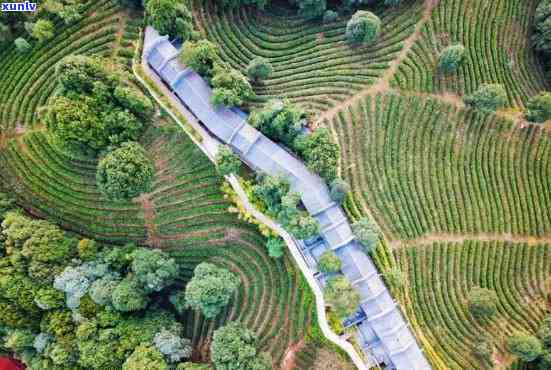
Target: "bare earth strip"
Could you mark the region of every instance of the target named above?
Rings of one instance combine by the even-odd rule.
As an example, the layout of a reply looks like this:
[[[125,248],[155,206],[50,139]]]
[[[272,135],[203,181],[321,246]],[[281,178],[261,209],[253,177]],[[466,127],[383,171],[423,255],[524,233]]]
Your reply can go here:
[[[494,234],[490,233],[470,234],[458,234],[432,233],[421,237],[404,241],[396,240],[388,242],[392,249],[396,249],[414,246],[427,245],[435,243],[456,243],[461,244],[467,241],[494,242],[505,242],[519,244],[525,244],[531,246],[535,246],[545,244],[551,244],[551,235],[545,235],[540,237],[536,236],[529,236],[506,234]]]

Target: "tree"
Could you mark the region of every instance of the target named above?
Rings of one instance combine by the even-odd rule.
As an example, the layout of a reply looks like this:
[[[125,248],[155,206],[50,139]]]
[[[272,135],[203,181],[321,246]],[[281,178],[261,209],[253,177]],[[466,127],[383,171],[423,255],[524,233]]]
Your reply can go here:
[[[115,289],[121,281],[112,275],[107,275],[93,282],[90,288],[89,293],[91,299],[97,304],[101,306],[105,306],[112,303],[112,297]]]
[[[210,365],[206,364],[199,363],[185,362],[177,365],[176,370],[212,370],[212,368]]]
[[[330,187],[330,193],[331,199],[339,204],[343,203],[347,195],[350,191],[350,187],[349,184],[340,178],[336,178],[331,182]]]
[[[368,253],[372,251],[376,248],[379,241],[380,235],[380,231],[377,224],[368,217],[362,217],[357,221],[352,224],[352,230],[355,236],[365,249]]]
[[[98,165],[96,177],[98,187],[103,194],[109,199],[116,200],[123,200],[130,199],[150,190],[154,176],[154,168],[144,149],[137,143],[133,142],[129,142],[122,145],[121,148],[114,150],[101,159]]]
[[[444,49],[440,55],[439,60],[438,68],[445,73],[450,73],[455,71],[459,66],[464,59],[465,49],[463,45],[459,44],[455,44],[449,46]]]
[[[358,9],[347,23],[346,34],[347,41],[352,44],[371,44],[378,38],[381,30],[381,21],[376,15],[371,12]]]
[[[154,250],[143,248],[139,248],[133,252],[131,257],[133,260],[131,266],[132,271],[137,281],[141,283],[147,293],[160,291],[167,286],[173,283],[178,274],[178,267],[174,259],[169,257],[167,254],[159,250]]]
[[[335,142],[329,130],[325,128],[319,128],[309,135],[303,135],[297,140],[295,140],[295,148],[304,159],[308,168],[318,174],[327,181],[331,182],[337,177],[337,169],[340,153],[339,146]]]
[[[495,291],[479,287],[473,287],[469,293],[468,298],[468,306],[471,313],[476,317],[481,318],[494,316],[497,312],[497,303],[498,299],[497,295]]]
[[[312,20],[321,17],[324,13],[326,9],[327,5],[326,0],[297,0],[299,8],[298,14],[307,20]]]
[[[268,251],[269,256],[273,258],[281,258],[284,254],[284,250],[285,252],[286,245],[283,239],[279,237],[269,237],[266,243],[266,247]]]
[[[507,339],[507,347],[510,352],[514,355],[518,356],[522,361],[530,362],[534,360],[540,356],[543,352],[543,348],[541,343],[537,338],[533,336],[521,333],[517,333]]]
[[[478,89],[478,90],[464,98],[464,102],[476,109],[486,112],[495,112],[499,108],[503,107],[507,102],[507,96],[505,90],[501,84],[483,84]]]
[[[268,78],[273,72],[273,68],[270,62],[264,58],[260,57],[256,57],[250,61],[247,67],[246,72],[249,78],[254,81],[264,80]]]
[[[323,23],[328,24],[336,21],[338,17],[338,13],[332,10],[326,10],[323,16]]]
[[[142,370],[146,369],[151,370],[167,370],[168,366],[159,350],[153,346],[143,344],[137,347],[136,347],[132,354],[127,358],[122,367],[123,370]]]
[[[195,268],[193,278],[188,282],[185,292],[186,304],[194,309],[200,310],[207,319],[214,318],[228,303],[231,297],[240,285],[240,280],[236,275],[225,269],[209,263],[205,262],[200,264]]]
[[[217,52],[217,46],[211,42],[205,39],[194,42],[190,41],[186,41],[183,46],[183,50],[181,53],[181,57],[182,63],[196,72],[200,75],[208,80],[212,79],[215,64],[220,64],[221,60]]]
[[[245,328],[236,322],[231,322],[226,325],[218,329],[214,333],[211,348],[212,360],[217,370],[267,370],[272,368],[270,360],[263,354],[259,353],[258,348],[258,340],[255,334],[251,331]]]
[[[491,357],[493,353],[494,349],[494,345],[490,339],[488,338],[483,338],[478,340],[477,340],[473,349],[473,355],[481,360],[488,362],[491,362]]]
[[[136,141],[144,128],[144,124],[152,119],[154,111],[151,101],[128,83],[124,74],[119,71],[110,72],[105,69],[105,61],[101,59],[82,56],[72,56],[63,59],[56,67],[55,77],[58,83],[57,95],[46,106],[44,117],[48,130],[54,134],[58,140],[70,149],[78,149],[91,154],[96,154],[109,146],[117,146],[127,141]]]
[[[218,171],[222,176],[226,176],[232,174],[239,174],[241,166],[241,161],[239,157],[233,151],[228,145],[221,145],[217,153],[215,158]]]
[[[31,50],[31,46],[25,38],[21,37],[18,38],[14,40],[14,44],[17,50],[22,53],[25,53]]]
[[[52,22],[44,19],[39,19],[32,27],[31,36],[38,40],[40,42],[44,42],[53,38],[54,36],[54,26]]]
[[[170,331],[165,329],[164,329],[157,333],[154,338],[153,341],[158,350],[163,354],[168,357],[168,361],[171,363],[175,363],[185,358],[190,358],[193,350],[190,340],[186,338],[182,338]]]
[[[280,175],[271,176],[267,175],[262,177],[259,183],[253,187],[253,194],[264,202],[268,209],[269,214],[276,217],[282,211],[282,199],[290,190],[290,185],[287,179]]]
[[[541,370],[547,370],[551,369],[551,350],[546,350],[541,356],[539,360],[538,369]]]
[[[149,300],[146,293],[137,280],[132,278],[127,278],[118,283],[118,285],[113,289],[112,298],[112,304],[115,309],[121,312],[128,312],[141,310],[147,307]]]
[[[352,286],[347,278],[343,276],[338,276],[333,278],[329,281],[324,289],[324,294],[326,301],[340,318],[345,318],[355,313],[359,306],[360,300],[359,294]]]
[[[548,75],[551,64],[551,1],[545,0],[539,2],[535,12],[534,21],[534,28],[532,38],[532,44],[535,50],[540,56]]]
[[[298,239],[303,240],[312,238],[320,233],[320,227],[319,223],[316,219],[305,212],[300,212],[285,223],[283,225],[292,235]]]
[[[530,98],[526,106],[526,110],[524,114],[526,119],[530,121],[539,123],[544,122],[551,119],[551,92],[544,92]]]
[[[305,112],[297,106],[286,101],[278,100],[270,100],[261,108],[252,111],[248,119],[249,124],[256,128],[273,140],[281,142],[285,145],[294,149],[294,142],[298,135],[302,132],[306,125]]]
[[[340,270],[342,266],[342,262],[335,253],[333,250],[328,250],[322,254],[318,262],[318,266],[321,271],[325,273],[334,273]]]
[[[176,37],[188,40],[193,32],[193,24],[191,11],[189,10],[185,1],[181,0],[148,0],[145,5],[145,7],[148,17],[149,24],[155,28],[161,35],[168,35],[173,38]]]
[[[216,107],[222,105],[230,107],[243,105],[244,101],[251,99],[254,95],[254,92],[247,78],[240,72],[234,69],[228,69],[220,65],[216,64],[213,70],[213,77],[211,82],[213,89],[211,100]]]
[[[551,348],[551,315],[548,314],[543,320],[538,330],[537,335],[540,340],[545,347]]]

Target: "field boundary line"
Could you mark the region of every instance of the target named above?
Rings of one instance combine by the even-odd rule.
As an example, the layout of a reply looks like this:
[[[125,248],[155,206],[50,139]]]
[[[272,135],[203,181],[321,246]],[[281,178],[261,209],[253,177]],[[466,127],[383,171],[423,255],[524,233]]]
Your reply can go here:
[[[542,236],[536,236],[516,235],[504,233],[502,234],[487,233],[475,234],[459,234],[437,233],[431,233],[417,238],[405,240],[395,240],[388,242],[392,250],[418,246],[429,245],[435,243],[459,243],[461,244],[469,241],[488,242],[498,242],[518,244],[525,244],[531,246],[536,246],[546,244],[551,244],[551,234]]]

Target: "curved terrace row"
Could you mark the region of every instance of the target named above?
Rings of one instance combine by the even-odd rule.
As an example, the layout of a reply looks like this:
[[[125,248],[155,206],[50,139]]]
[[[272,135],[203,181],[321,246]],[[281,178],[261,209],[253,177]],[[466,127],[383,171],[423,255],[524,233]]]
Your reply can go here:
[[[245,163],[255,170],[271,174],[283,174],[289,179],[292,190],[300,193],[302,202],[309,213],[319,221],[321,228],[321,235],[313,240],[300,242],[304,258],[323,287],[327,277],[317,271],[317,261],[324,251],[332,249],[342,261],[342,272],[360,293],[361,303],[357,313],[346,321],[346,326],[356,326],[358,340],[370,362],[384,363],[391,368],[409,370],[431,369],[400,310],[380,276],[374,264],[355,239],[347,219],[341,207],[331,200],[327,186],[322,179],[308,170],[303,163],[247,123],[247,114],[235,108],[215,107],[210,103],[211,89],[205,80],[192,70],[181,65],[177,59],[179,51],[165,36],[160,36],[155,30],[148,28],[146,33],[145,56],[150,66],[181,100],[181,101],[214,136],[234,149]]]

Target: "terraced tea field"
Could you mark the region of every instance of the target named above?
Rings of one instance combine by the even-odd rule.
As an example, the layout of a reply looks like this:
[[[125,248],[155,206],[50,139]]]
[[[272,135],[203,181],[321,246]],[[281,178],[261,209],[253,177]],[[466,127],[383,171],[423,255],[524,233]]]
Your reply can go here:
[[[435,93],[450,92],[460,95],[474,91],[480,84],[487,82],[501,83],[505,86],[511,105],[522,106],[526,99],[546,87],[545,81],[540,67],[531,49],[529,40],[533,14],[537,1],[521,1],[499,0],[494,1],[474,0],[440,0],[434,10],[430,21],[426,23],[419,38],[391,81],[393,86],[404,89]],[[444,47],[459,42],[466,47],[466,59],[458,70],[450,75],[439,73],[437,68],[438,56]]]
[[[381,36],[376,43],[367,47],[351,47],[344,42],[347,17],[342,17],[334,23],[307,22],[295,14],[295,10],[276,5],[264,13],[247,7],[231,10],[219,8],[214,0],[194,2],[195,16],[200,29],[210,40],[219,44],[222,57],[236,68],[244,69],[250,60],[257,56],[261,56],[269,60],[274,68],[274,73],[265,83],[254,87],[260,101],[273,97],[285,97],[300,104],[313,113],[325,110],[344,100],[376,80],[385,70],[402,49],[404,40],[412,33],[416,23],[420,19],[423,8],[420,1],[405,0],[402,5],[394,10],[380,8],[375,12],[380,15],[383,26]]]
[[[522,236],[549,236],[551,232],[550,163],[551,138],[547,132],[535,126],[521,127],[507,120],[469,110],[459,109],[438,100],[389,93],[369,96],[353,107],[339,113],[331,124],[339,139],[342,150],[342,171],[344,176],[351,181],[357,206],[365,211],[370,208],[390,239],[409,240],[429,234],[446,235],[483,233]]]
[[[545,296],[549,291],[551,280],[551,244],[535,245],[517,244],[498,242],[485,242],[467,241],[463,243],[433,243],[426,245],[419,245],[397,251],[397,259],[407,277],[406,310],[415,326],[420,330],[433,347],[428,353],[437,355],[431,359],[436,364],[444,364],[451,369],[472,369],[491,368],[490,364],[484,364],[473,355],[477,340],[486,337],[492,338],[498,347],[503,351],[505,338],[513,332],[519,330],[535,332],[547,309]],[[468,311],[466,301],[469,289],[478,286],[495,290],[499,299],[497,316],[486,321],[477,320]],[[503,365],[511,364],[512,356],[499,359]]]

